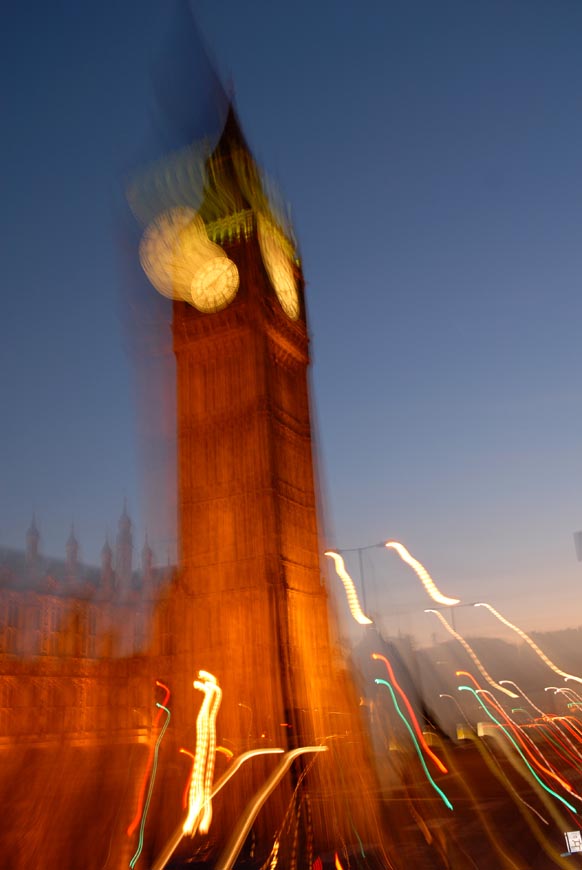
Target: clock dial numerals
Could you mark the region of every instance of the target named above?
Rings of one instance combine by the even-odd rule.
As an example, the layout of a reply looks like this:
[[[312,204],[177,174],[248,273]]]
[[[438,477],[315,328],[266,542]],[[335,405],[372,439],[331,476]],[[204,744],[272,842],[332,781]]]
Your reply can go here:
[[[169,298],[185,300],[202,312],[209,313],[223,310],[234,298],[239,288],[239,275],[236,266],[226,255],[222,248],[208,238],[204,223],[198,214],[191,209],[180,207],[163,213],[146,229],[140,245],[140,262],[151,283],[161,294]]]
[[[283,309],[285,313],[290,319],[295,320],[299,319],[300,309],[299,296],[297,286],[297,282],[289,250],[289,244],[281,232],[265,217],[260,215],[258,221],[259,243],[263,260],[267,273]]]

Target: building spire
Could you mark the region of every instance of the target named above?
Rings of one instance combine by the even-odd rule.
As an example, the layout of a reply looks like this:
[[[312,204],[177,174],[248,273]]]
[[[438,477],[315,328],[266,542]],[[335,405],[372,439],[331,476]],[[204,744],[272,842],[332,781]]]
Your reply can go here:
[[[118,526],[118,533],[116,542],[115,565],[115,569],[118,585],[128,590],[131,584],[133,555],[132,524],[127,509],[127,500],[124,499],[123,509]]]
[[[74,523],[71,523],[71,528],[69,537],[66,543],[66,566],[67,576],[70,578],[76,578],[78,570],[78,559],[79,547],[78,542],[75,536]]]
[[[29,567],[34,567],[38,561],[39,553],[40,534],[37,526],[35,512],[33,512],[30,526],[26,534],[26,562]]]

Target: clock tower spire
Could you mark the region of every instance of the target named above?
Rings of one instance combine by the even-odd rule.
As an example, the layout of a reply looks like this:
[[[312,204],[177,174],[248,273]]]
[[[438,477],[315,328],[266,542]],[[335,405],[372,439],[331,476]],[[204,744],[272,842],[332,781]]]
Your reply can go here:
[[[327,597],[320,567],[308,380],[308,339],[301,268],[291,229],[270,202],[259,170],[247,146],[231,105],[218,143],[198,171],[203,181],[198,202],[186,195],[182,205],[161,211],[146,230],[140,248],[141,263],[152,284],[164,295],[174,299],[172,329],[176,367],[179,575],[174,591],[176,648],[168,678],[173,680],[173,720],[177,729],[191,730],[198,705],[191,685],[199,670],[212,672],[222,689],[218,740],[240,751],[265,741],[277,746],[307,745],[335,732],[335,725],[327,720],[328,710],[348,712],[349,689],[338,689],[329,637]]]

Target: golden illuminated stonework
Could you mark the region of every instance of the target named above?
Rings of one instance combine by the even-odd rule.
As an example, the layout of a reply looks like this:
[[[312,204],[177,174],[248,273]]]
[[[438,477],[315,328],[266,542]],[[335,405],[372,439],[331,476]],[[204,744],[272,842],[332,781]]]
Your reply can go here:
[[[281,231],[265,216],[258,215],[258,229],[259,241],[262,257],[266,270],[283,310],[290,319],[297,320],[300,313],[300,307],[296,276],[293,266],[293,252],[291,246]]]
[[[191,304],[200,311],[206,313],[217,312],[228,306],[236,294],[239,286],[239,274],[236,266],[233,261],[224,256],[211,259],[198,270],[191,283]]]

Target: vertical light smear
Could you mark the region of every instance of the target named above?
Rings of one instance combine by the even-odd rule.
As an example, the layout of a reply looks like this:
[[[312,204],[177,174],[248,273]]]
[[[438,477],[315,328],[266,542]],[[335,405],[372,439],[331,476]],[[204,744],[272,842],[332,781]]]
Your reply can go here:
[[[146,787],[152,766],[155,752],[154,744],[152,742],[150,749],[139,795],[137,809],[133,819],[127,829],[127,835],[130,836],[134,833],[142,817],[143,806]],[[170,691],[168,687],[159,681],[156,681],[155,685],[163,689],[165,693],[162,704],[156,704],[157,710],[154,720],[153,727],[157,729],[163,709],[165,711],[170,695]]]
[[[214,769],[216,738],[215,724],[222,693],[213,675],[205,671],[200,671],[198,680],[194,681],[194,687],[205,694],[196,722],[197,740],[192,775],[190,783],[188,814],[183,826],[183,833],[193,835],[198,828],[203,833],[207,833],[212,819],[211,790]]]
[[[351,577],[345,568],[344,560],[339,553],[330,550],[325,552],[324,555],[330,558],[334,561],[335,569],[344,586],[350,611],[353,617],[361,625],[372,624],[372,620],[367,617],[362,611],[354,584]]]
[[[155,705],[166,713],[166,719],[156,742],[155,746],[152,770],[147,796],[141,821],[138,844],[136,851],[129,864],[130,868],[134,868],[139,858],[143,848],[143,844],[144,830],[154,785],[157,769],[159,746],[167,728],[170,720],[170,710],[159,703]]]

